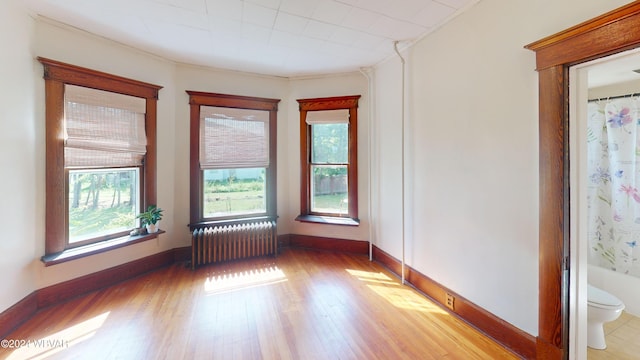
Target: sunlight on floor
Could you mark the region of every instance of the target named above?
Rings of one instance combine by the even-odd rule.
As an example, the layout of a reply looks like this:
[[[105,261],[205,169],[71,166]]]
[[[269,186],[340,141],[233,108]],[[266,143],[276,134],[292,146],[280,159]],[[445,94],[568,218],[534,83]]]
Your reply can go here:
[[[367,283],[367,287],[386,300],[393,305],[399,308],[439,314],[447,315],[449,314],[437,305],[411,289],[405,287],[394,281],[388,276],[383,273],[379,273],[356,270],[346,269],[348,273],[356,277],[360,280]]]
[[[39,339],[19,340],[24,342],[15,345],[18,347],[7,359],[45,359],[54,354],[64,350],[90,338],[100,329],[108,317],[110,312],[106,312],[102,314],[77,324],[55,333]]]
[[[225,273],[207,278],[204,284],[204,289],[206,293],[211,294],[223,293],[233,291],[283,282],[287,280],[286,276],[282,270],[276,266],[262,268],[232,273]]]
[[[370,282],[375,282],[393,285],[395,282],[388,276],[383,273],[377,273],[365,271],[357,270],[345,269],[348,273],[356,277],[360,280]]]

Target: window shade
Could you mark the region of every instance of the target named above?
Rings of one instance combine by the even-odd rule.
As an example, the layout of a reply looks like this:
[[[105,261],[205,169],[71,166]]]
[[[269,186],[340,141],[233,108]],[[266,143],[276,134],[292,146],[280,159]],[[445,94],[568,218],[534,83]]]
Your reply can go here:
[[[145,116],[146,99],[71,85],[65,85],[65,167],[101,167],[140,166],[146,151]]]
[[[336,110],[309,111],[307,111],[305,122],[310,125],[319,124],[344,123],[349,123],[349,109],[340,109]]]
[[[219,169],[261,167],[269,167],[269,111],[228,108],[205,106],[201,106],[200,111],[200,169]]]

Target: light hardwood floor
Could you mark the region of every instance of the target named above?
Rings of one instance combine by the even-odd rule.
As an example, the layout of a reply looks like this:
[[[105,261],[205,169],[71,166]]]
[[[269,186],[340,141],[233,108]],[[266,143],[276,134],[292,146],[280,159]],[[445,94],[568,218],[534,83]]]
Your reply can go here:
[[[351,359],[518,359],[514,355],[409,287],[400,284],[397,278],[378,264],[362,256],[286,248],[277,258],[257,259],[203,267],[193,271],[177,264],[41,311],[11,334],[7,340],[35,340],[15,350],[0,349],[0,358],[19,359],[61,358],[92,359]]]

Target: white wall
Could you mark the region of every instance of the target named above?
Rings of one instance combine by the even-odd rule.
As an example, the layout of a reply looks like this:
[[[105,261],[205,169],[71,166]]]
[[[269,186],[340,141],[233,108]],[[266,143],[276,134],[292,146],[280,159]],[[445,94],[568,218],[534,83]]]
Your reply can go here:
[[[615,8],[627,1],[603,2],[595,0],[534,1],[483,0],[434,33],[422,39],[404,54],[407,58],[407,122],[410,129],[405,144],[407,151],[405,158],[406,260],[409,265],[499,317],[533,335],[537,335],[538,301],[538,143],[537,75],[535,71],[535,54],[522,48],[527,44]],[[401,104],[399,80],[390,80],[400,76],[400,63],[396,58],[377,67],[375,88],[377,105],[375,127],[380,130],[374,142],[379,145],[374,154],[379,173],[375,193],[380,195],[381,206],[377,208],[376,241],[383,249],[400,259],[399,239],[391,238],[398,233],[401,205],[398,196],[400,184],[399,168],[388,165],[398,160],[401,147],[399,128]]]
[[[402,95],[402,66],[399,58],[394,57],[385,64],[376,68],[374,76],[374,95],[375,101],[374,114],[372,148],[373,167],[372,186],[373,199],[375,206],[372,216],[375,220],[372,236],[372,242],[379,248],[400,260],[402,255],[402,215],[403,204],[402,195],[402,129],[403,113],[402,106],[403,102]],[[407,113],[404,118],[409,118]]]
[[[623,96],[631,94],[640,92],[640,80],[636,80],[632,81],[627,81],[600,87],[594,88],[589,89],[588,94],[588,99],[597,99],[610,97],[617,96]]]
[[[35,111],[35,80],[34,65],[32,59],[32,45],[34,33],[34,25],[32,20],[21,7],[20,0],[11,0],[3,3],[0,13],[0,90],[0,149],[0,167],[3,172],[0,189],[1,204],[0,211],[0,270],[3,277],[0,287],[0,311],[12,305],[33,291],[36,281],[32,261],[37,256],[36,242],[40,239],[44,213],[43,188],[38,186],[38,181],[43,178],[44,169],[36,166],[36,162],[43,159],[42,147],[38,137],[42,132],[38,127]]]
[[[625,305],[625,311],[635,316],[640,317],[640,292],[640,278],[620,273],[594,265],[588,264],[588,282],[594,286],[604,290],[620,299]]]

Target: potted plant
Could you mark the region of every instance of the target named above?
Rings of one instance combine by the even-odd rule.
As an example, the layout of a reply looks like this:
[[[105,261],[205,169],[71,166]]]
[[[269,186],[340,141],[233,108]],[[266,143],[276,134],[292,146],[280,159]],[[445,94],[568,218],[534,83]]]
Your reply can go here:
[[[141,226],[146,227],[148,233],[156,233],[158,230],[158,223],[162,218],[162,214],[163,210],[155,205],[149,205],[146,211],[141,213],[137,216],[141,221]]]

